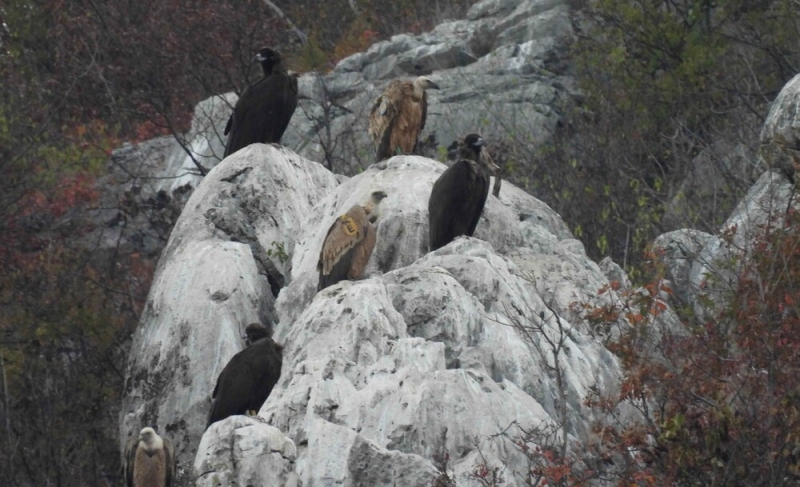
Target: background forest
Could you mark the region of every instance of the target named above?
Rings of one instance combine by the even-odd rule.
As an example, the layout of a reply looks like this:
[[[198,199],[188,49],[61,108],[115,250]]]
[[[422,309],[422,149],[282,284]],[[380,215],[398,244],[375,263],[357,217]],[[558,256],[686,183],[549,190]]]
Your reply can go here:
[[[98,189],[114,164],[111,152],[124,143],[186,131],[195,104],[211,95],[241,90],[261,75],[251,56],[262,44],[275,46],[287,56],[290,69],[328,71],[340,59],[398,33],[427,31],[445,19],[462,18],[473,2],[453,0],[346,1],[164,0],[6,0],[0,7],[0,319],[0,486],[115,485],[121,481],[116,423],[128,344],[146,297],[159,252],[98,251],[83,238],[93,224],[87,212],[106,209]],[[646,247],[661,233],[686,226],[714,233],[763,169],[758,162],[759,135],[771,101],[800,68],[800,4],[795,0],[571,0],[576,37],[559,68],[575,79],[581,93],[567,109],[551,146],[533,146],[523,134],[496,134],[489,138],[505,177],[550,205],[562,216],[593,258],[612,257],[640,284],[660,279],[660,269]],[[750,417],[717,407],[693,408],[691,390],[706,379],[653,368],[635,350],[635,337],[619,346],[634,389],[644,387],[680,402],[664,406],[662,422],[652,428],[670,436],[660,446],[666,451],[646,474],[634,467],[619,478],[646,485],[791,485],[800,459],[798,378],[798,335],[796,234],[764,235],[764,261],[754,263],[737,296],[741,306],[702,324],[686,309],[682,315],[688,326],[717,331],[678,349],[706,361],[719,381],[703,391],[715,399],[729,394],[724,378],[752,360],[786,371],[768,401],[753,383]],[[551,484],[576,485],[598,473],[585,465],[550,457],[542,460]],[[608,452],[642,442],[655,430],[629,431],[605,430]],[[164,244],[180,208],[159,206],[156,200],[148,210]],[[732,476],[718,470],[732,458],[757,459]],[[768,425],[751,435],[744,434],[754,420],[768,417]],[[765,474],[759,467],[781,458],[780,473]],[[595,314],[594,319],[613,321],[619,316]],[[746,354],[753,349],[772,352],[754,357]]]

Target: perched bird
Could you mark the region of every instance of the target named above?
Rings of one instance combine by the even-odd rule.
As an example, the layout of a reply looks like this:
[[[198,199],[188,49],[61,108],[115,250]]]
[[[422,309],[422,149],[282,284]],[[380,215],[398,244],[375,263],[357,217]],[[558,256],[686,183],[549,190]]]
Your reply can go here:
[[[469,134],[459,146],[459,159],[439,177],[433,186],[428,204],[429,214],[429,235],[430,251],[436,250],[462,235],[473,236],[489,193],[490,168],[487,160],[481,157],[481,148],[486,144],[478,134]]]
[[[266,47],[261,49],[254,59],[261,63],[264,77],[247,88],[238,100],[225,128],[224,134],[228,136],[224,154],[225,157],[253,143],[278,143],[286,129],[297,105],[298,95],[298,83],[296,74],[289,74],[283,65],[281,55],[276,51]]]
[[[318,291],[343,280],[356,280],[361,278],[374,248],[376,241],[376,230],[373,225],[377,220],[380,214],[380,203],[388,195],[383,191],[372,191],[368,200],[362,205],[355,205],[333,223],[326,235],[318,262],[319,278]]]
[[[212,403],[206,428],[212,424],[233,415],[255,415],[267,399],[274,386],[280,378],[282,362],[282,347],[271,339],[267,328],[258,323],[252,323],[247,326],[245,343],[247,347],[232,357],[218,377],[212,396]]]
[[[438,85],[425,76],[417,78],[414,82],[398,80],[392,81],[384,92],[376,101],[371,111],[368,128],[368,132],[374,143],[376,152],[376,160],[380,161],[392,157],[398,153],[411,154],[416,150],[419,136],[425,125],[427,112],[427,89],[439,89]]]
[[[126,487],[170,487],[175,474],[175,457],[173,444],[168,438],[160,436],[150,427],[144,427],[139,434],[131,437],[128,441],[124,452],[123,465],[124,476],[126,483]]]
[[[491,175],[495,177],[492,189],[492,195],[499,199],[501,187],[500,167],[496,165],[486,146],[481,147],[480,153],[476,154],[473,150],[462,151],[461,148],[464,144],[464,139],[459,139],[452,142],[447,149],[447,160],[457,160],[463,156],[468,159],[477,161],[477,156],[485,160],[486,166],[488,166]]]

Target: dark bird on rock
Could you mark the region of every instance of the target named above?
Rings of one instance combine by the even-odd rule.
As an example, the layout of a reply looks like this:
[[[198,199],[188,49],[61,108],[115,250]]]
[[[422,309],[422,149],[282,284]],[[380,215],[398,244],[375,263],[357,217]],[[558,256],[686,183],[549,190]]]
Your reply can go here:
[[[501,187],[500,167],[494,161],[485,145],[481,149],[479,155],[472,150],[465,151],[461,149],[464,145],[465,139],[459,139],[452,142],[447,149],[447,160],[456,160],[462,157],[477,161],[477,156],[485,160],[485,163],[488,167],[492,176],[494,176],[494,182],[492,188],[492,195],[499,199]]]
[[[296,74],[289,74],[283,65],[281,55],[270,48],[262,48],[254,59],[262,64],[264,77],[247,88],[238,100],[225,128],[224,134],[228,136],[224,154],[225,157],[253,143],[279,143],[297,106],[298,94],[298,82]]]
[[[485,144],[483,139],[477,134],[469,134],[459,146],[459,159],[439,177],[434,184],[428,204],[429,214],[429,236],[430,250],[433,251],[446,245],[460,235],[473,236],[489,193],[490,169],[488,162],[480,156],[481,149]]]
[[[380,214],[380,203],[388,195],[382,191],[372,191],[367,201],[362,205],[355,205],[337,219],[330,228],[325,238],[318,262],[319,278],[318,291],[343,280],[356,280],[361,278],[374,248],[376,241],[376,230],[373,224],[377,221]]]
[[[398,80],[392,81],[382,95],[376,100],[370,115],[368,132],[374,143],[376,152],[376,160],[380,161],[392,157],[398,153],[407,154],[415,153],[419,136],[425,125],[427,113],[427,89],[439,89],[439,86],[425,76],[417,78],[414,82]]]
[[[256,415],[267,399],[274,386],[280,378],[282,362],[282,346],[277,344],[270,338],[268,329],[258,323],[251,323],[245,330],[247,348],[234,355],[219,375],[212,397],[212,403],[206,428],[212,424],[233,415]]]
[[[126,483],[126,487],[170,487],[175,474],[175,457],[173,444],[168,438],[159,436],[151,427],[144,427],[139,434],[131,437],[128,441],[124,452],[123,465],[124,476]]]

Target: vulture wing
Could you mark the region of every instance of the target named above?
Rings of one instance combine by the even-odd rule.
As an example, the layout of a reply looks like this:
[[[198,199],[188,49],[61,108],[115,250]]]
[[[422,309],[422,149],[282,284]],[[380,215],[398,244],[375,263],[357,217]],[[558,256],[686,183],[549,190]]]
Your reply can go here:
[[[219,375],[215,390],[215,394],[206,428],[212,424],[233,415],[246,414],[257,391],[266,391],[264,398],[256,407],[259,408],[268,395],[280,374],[280,363],[278,367],[277,374],[269,386],[263,382],[263,377],[274,375],[274,372],[266,369],[274,365],[267,349],[261,344],[267,340],[274,349],[274,343],[271,338],[264,338],[247,348],[234,355]]]
[[[234,355],[219,375],[215,389],[216,393],[213,401],[206,429],[215,422],[219,421],[233,415],[246,413],[247,406],[251,390],[257,377],[252,374],[250,367],[246,364],[249,362],[246,352],[250,351],[252,346]]]
[[[469,236],[473,235],[479,222],[483,210],[489,193],[489,185],[490,179],[488,175],[481,171],[476,163],[473,163],[474,177],[469,184],[469,201],[467,207],[464,212],[472,216],[472,220],[468,229],[465,234]]]
[[[230,132],[227,142],[224,156],[227,156],[253,143],[278,143],[287,127],[297,104],[297,77],[289,74],[282,70],[276,70],[270,75],[263,78],[248,88],[237,101],[228,132]]]
[[[348,279],[355,252],[354,248],[365,238],[367,230],[370,226],[365,209],[359,205],[354,205],[348,212],[338,218],[330,228],[325,239],[318,263],[319,279],[318,291],[343,280]]]
[[[175,467],[176,469],[174,446],[170,439],[163,436],[161,436],[164,449],[166,480],[165,487],[171,487],[173,478],[175,477]]]
[[[229,118],[226,124],[224,131],[224,135],[228,135],[231,129],[233,122],[235,111],[233,112]]]
[[[397,147],[404,153],[411,154],[415,148],[422,126],[423,112],[422,101],[414,99],[413,94],[413,84],[408,82],[404,82],[401,87],[401,94],[397,102],[399,107],[397,116],[393,127],[392,127],[390,144],[393,153]]]
[[[421,154],[418,146],[419,142],[419,136],[424,128],[426,123],[427,115],[427,111],[428,97],[427,92],[423,91],[423,95],[420,104],[421,114],[421,118],[419,130],[417,134],[417,140],[415,144],[414,150],[414,154]]]
[[[139,440],[138,435],[135,434],[127,441],[123,456],[123,472],[126,484],[126,487],[133,487],[134,464]]]
[[[347,277],[350,280],[360,279],[363,275],[368,262],[376,243],[376,231],[374,227],[371,223],[367,222],[363,240],[356,245],[352,250],[352,260]]]
[[[476,162],[463,159],[458,161],[444,172],[434,184],[429,201],[429,241],[431,251],[442,247],[461,235],[472,235],[479,221],[482,210],[488,195],[488,180],[479,170]]]
[[[369,121],[368,132],[373,141],[376,151],[376,160],[378,161],[389,158],[393,155],[394,149],[391,145],[391,135],[394,129],[395,122],[398,115],[399,104],[398,103],[402,93],[402,81],[395,80],[389,84],[386,90],[376,101],[371,111]]]
[[[259,410],[266,401],[275,385],[280,378],[282,363],[282,347],[274,342],[271,338],[264,338],[255,342],[250,348],[256,349],[252,354],[254,358],[252,364],[254,371],[258,376],[255,386],[251,390],[247,410]]]

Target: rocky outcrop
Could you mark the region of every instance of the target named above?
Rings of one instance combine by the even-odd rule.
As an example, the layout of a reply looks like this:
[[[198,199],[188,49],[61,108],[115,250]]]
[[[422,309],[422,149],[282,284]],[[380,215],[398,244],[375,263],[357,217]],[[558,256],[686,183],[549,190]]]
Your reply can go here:
[[[310,73],[300,77],[300,91],[304,96],[281,142],[307,159],[321,162],[338,173],[355,174],[369,166],[374,160],[373,146],[367,135],[367,120],[374,101],[392,79],[428,75],[441,86],[441,90],[430,90],[427,123],[421,138],[435,137],[430,155],[435,155],[436,146],[446,147],[450,142],[471,132],[481,133],[489,141],[504,138],[523,138],[527,143],[538,144],[549,140],[560,120],[560,113],[573,90],[571,78],[564,76],[565,64],[561,59],[562,46],[574,36],[566,0],[484,0],[470,8],[466,19],[445,22],[429,32],[416,36],[401,34],[342,60],[328,74]]]
[[[800,74],[787,83],[773,103],[762,130],[759,150],[762,166],[772,168],[762,174],[750,188],[717,233],[713,235],[691,229],[678,230],[661,235],[654,242],[655,249],[661,253],[674,294],[673,303],[690,308],[699,320],[723,309],[730,294],[737,286],[739,272],[752,256],[756,241],[766,228],[783,226],[787,211],[797,208],[794,169],[800,155],[800,119],[797,114],[800,103]]]
[[[384,273],[413,263],[428,251],[428,199],[432,185],[445,168],[443,164],[417,156],[400,156],[374,165],[366,171],[346,181],[323,200],[323,210],[311,215],[298,239],[298,244],[292,258],[293,282],[281,294],[278,304],[283,320],[293,321],[304,309],[315,294],[318,280],[316,268],[322,242],[320,236],[325,234],[337,216],[347,211],[352,205],[362,202],[374,188],[383,190],[389,195],[382,203],[382,212],[375,251],[376,255],[367,271]],[[548,207],[508,183],[501,196],[509,202],[505,203],[490,195],[475,236],[491,243],[498,252],[507,252],[523,244],[523,228],[528,230],[529,245],[540,247],[548,245],[538,241],[546,238],[529,230],[538,227],[555,242],[558,235],[563,238],[571,235],[559,216]],[[524,219],[525,225],[516,224],[520,219]]]
[[[773,102],[760,136],[761,144],[759,153],[767,167],[777,169],[793,180],[796,167],[800,160],[800,74],[796,76],[786,84]]]
[[[617,360],[603,345],[607,332],[586,327],[576,303],[613,304],[615,293],[597,293],[613,280],[630,289],[626,274],[612,261],[592,262],[555,211],[507,182],[497,198],[490,196],[474,237],[463,237],[432,253],[427,250],[427,198],[444,165],[424,157],[400,156],[373,165],[363,122],[370,102],[391,77],[429,74],[445,88],[433,97],[428,129],[444,141],[468,131],[490,132],[494,119],[513,120],[530,138],[544,138],[558,122],[557,109],[566,81],[546,71],[559,63],[553,47],[571,35],[565,3],[553,0],[485,0],[472,7],[466,20],[447,23],[422,36],[398,36],[342,61],[329,76],[306,76],[300,81],[309,98],[298,111],[284,142],[304,154],[353,173],[360,164],[365,170],[347,180],[281,146],[254,144],[213,167],[189,200],[165,247],[131,351],[120,421],[120,439],[149,424],[175,441],[180,467],[178,485],[384,485],[429,486],[445,472],[460,485],[479,485],[470,475],[478,465],[505,467],[503,482],[512,487],[529,466],[513,441],[519,430],[540,431],[561,423],[569,440],[585,438],[593,417],[582,402],[591,389],[613,390],[621,375]],[[655,245],[662,250],[679,305],[693,306],[701,318],[709,299],[720,308],[737,270],[717,264],[746,259],[761,226],[777,221],[793,199],[793,184],[774,170],[763,175],[716,236],[686,229],[660,236]],[[232,417],[204,429],[214,381],[231,356],[242,348],[241,331],[252,320],[271,324],[284,350],[282,376],[256,418]],[[375,189],[386,191],[376,248],[363,280],[342,282],[317,293],[317,258],[330,222]],[[203,137],[222,128],[231,98],[208,101],[206,126],[197,126],[184,158],[165,138],[125,150],[146,152],[171,173],[214,166],[222,141]],[[793,122],[772,113],[761,139],[791,147]],[[155,183],[146,190],[156,195],[197,184],[196,176],[184,174],[189,179]],[[680,334],[681,321],[668,309],[660,329]],[[480,106],[487,119],[475,120],[476,106]],[[329,140],[320,120],[334,128]],[[795,102],[782,93],[781,106]]]
[[[439,149],[469,132],[479,132],[489,141],[518,136],[535,145],[549,140],[560,119],[559,113],[574,91],[561,57],[563,44],[572,38],[572,27],[566,0],[485,0],[472,6],[465,19],[446,22],[421,35],[399,35],[340,61],[330,74],[306,73],[299,78],[303,98],[281,143],[286,147],[341,174],[357,174],[374,162],[373,146],[367,135],[366,122],[373,101],[391,80],[399,77],[410,78],[423,74],[432,76],[443,88],[430,92],[431,102],[424,138],[435,136],[425,147],[426,154],[437,158]],[[101,200],[79,216],[84,221],[76,222],[76,216],[68,215],[60,226],[62,233],[70,227],[81,227],[81,233],[73,238],[76,245],[93,250],[98,258],[112,260],[118,255],[137,255],[155,263],[185,202],[203,178],[202,173],[218,164],[224,151],[223,129],[237,97],[233,92],[205,99],[196,106],[189,132],[122,146],[112,153],[108,175],[97,182]]]
[[[766,228],[782,226],[788,209],[796,207],[795,186],[780,170],[766,171],[751,188],[720,229],[719,234],[713,235],[691,229],[678,230],[659,236],[653,245],[661,254],[674,294],[674,304],[689,307],[698,320],[714,315],[725,307],[732,291],[736,289],[740,272],[743,267],[753,255],[755,243]]]
[[[143,424],[155,425],[176,442],[184,483],[197,478],[200,485],[213,485],[213,479],[245,479],[257,486],[273,477],[258,477],[257,458],[270,459],[284,484],[296,475],[303,485],[393,485],[430,485],[440,453],[451,456],[451,473],[469,486],[468,476],[479,460],[523,470],[525,462],[510,440],[490,437],[510,426],[531,429],[565,419],[568,434],[577,438],[586,434],[591,416],[581,402],[591,387],[613,387],[620,375],[617,361],[571,313],[573,301],[597,299],[596,290],[609,282],[552,210],[510,184],[504,184],[499,199],[491,196],[474,238],[462,238],[430,254],[427,249],[427,197],[444,164],[420,157],[399,155],[341,183],[320,165],[303,159],[282,148],[256,144],[228,158],[210,172],[190,199],[165,249],[133,345],[120,425],[122,438]],[[215,378],[228,359],[243,346],[240,337],[243,327],[253,320],[276,321],[274,338],[285,346],[282,376],[259,416],[289,439],[279,441],[272,429],[231,419],[214,425],[200,442]],[[315,294],[319,247],[332,220],[375,188],[386,190],[376,248],[363,281],[346,281]],[[273,309],[272,271],[284,279],[277,306]],[[568,351],[555,358],[543,335],[560,342]],[[296,455],[283,451],[289,441],[296,446]]]
[[[244,416],[233,416],[210,426],[208,434],[204,435],[199,448],[202,453],[197,455],[194,462],[194,470],[197,474],[195,486],[200,487],[208,487],[260,485],[269,486],[300,487],[299,478],[294,472],[296,456],[296,448],[293,442],[287,438],[277,429],[260,420]]]
[[[216,377],[232,356],[240,350],[244,327],[255,320],[268,324],[275,322],[274,295],[289,273],[285,254],[293,252],[294,237],[303,220],[322,196],[338,184],[335,177],[318,164],[302,159],[280,147],[257,144],[244,149],[209,172],[187,203],[162,254],[139,326],[133,336],[120,423],[120,438],[125,438],[145,425],[156,426],[176,443],[181,465],[190,466],[203,431]]]

